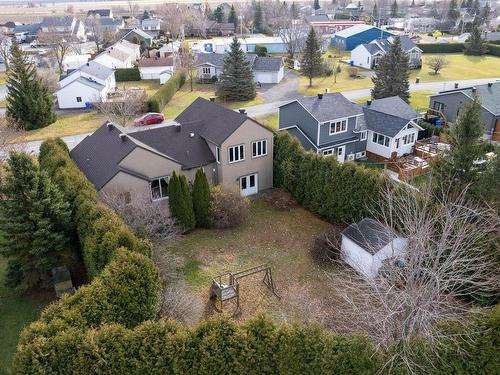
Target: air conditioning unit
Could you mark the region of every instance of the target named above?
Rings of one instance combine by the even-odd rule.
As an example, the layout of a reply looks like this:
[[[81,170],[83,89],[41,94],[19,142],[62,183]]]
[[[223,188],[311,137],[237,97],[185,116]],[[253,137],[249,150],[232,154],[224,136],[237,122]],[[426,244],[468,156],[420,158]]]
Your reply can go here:
[[[350,161],[351,161],[355,159],[355,155],[351,153],[352,154],[347,155],[347,160]]]

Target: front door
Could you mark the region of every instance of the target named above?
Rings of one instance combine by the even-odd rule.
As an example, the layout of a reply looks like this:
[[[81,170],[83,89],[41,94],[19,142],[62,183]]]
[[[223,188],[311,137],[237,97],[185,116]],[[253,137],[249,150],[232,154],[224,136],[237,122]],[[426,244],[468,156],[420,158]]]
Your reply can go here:
[[[339,146],[337,149],[337,154],[336,152],[337,157],[337,161],[340,163],[343,163],[345,160],[345,150],[346,146],[345,145],[343,146]]]
[[[255,194],[258,192],[258,174],[251,174],[253,175],[243,176],[240,179],[240,192],[242,196],[247,196]]]

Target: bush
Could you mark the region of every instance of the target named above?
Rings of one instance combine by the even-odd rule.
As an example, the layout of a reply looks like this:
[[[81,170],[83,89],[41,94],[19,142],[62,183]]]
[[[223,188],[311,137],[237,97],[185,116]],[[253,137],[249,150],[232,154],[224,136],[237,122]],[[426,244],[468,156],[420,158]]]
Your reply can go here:
[[[420,43],[416,45],[425,53],[458,53],[463,52],[464,48],[464,43]]]
[[[348,73],[349,77],[353,78],[357,78],[359,74],[359,68],[353,67],[348,67]]]
[[[490,43],[486,45],[488,49],[487,54],[490,55],[500,57],[500,45],[494,44],[490,44]],[[500,41],[499,42],[500,44]]]
[[[140,72],[138,67],[135,67],[131,68],[120,68],[115,70],[115,78],[116,82],[131,81],[140,81],[141,79]]]
[[[367,215],[369,206],[377,199],[383,180],[379,172],[363,168],[352,163],[339,164],[334,158],[326,157],[313,153],[305,152],[298,141],[286,132],[281,132],[274,138],[274,186],[284,188],[289,191],[296,200],[304,207],[334,223],[344,223],[349,224],[360,220]]]
[[[325,63],[324,62],[322,69],[324,75],[327,76],[332,76],[333,74],[333,69],[329,64]]]
[[[211,192],[212,199],[209,211],[209,216],[211,227],[221,229],[238,227],[247,221],[250,209],[250,204],[248,199],[241,196],[237,190],[225,187],[220,185],[218,186],[212,187]]]
[[[149,111],[154,112],[160,112],[171,99],[179,89],[185,82],[186,78],[184,72],[178,72],[173,74],[171,78],[149,99],[148,103]]]
[[[263,57],[267,56],[268,53],[267,48],[267,47],[260,45],[256,45],[255,48],[255,52],[258,56]]]
[[[311,250],[311,255],[314,260],[320,264],[329,263],[334,262],[340,260],[341,248],[341,232],[339,228],[334,227],[317,235],[315,238],[313,246]]]
[[[196,224],[197,226],[206,228],[209,227],[209,220],[208,213],[210,205],[211,198],[210,193],[210,187],[203,169],[199,168],[196,173],[195,178],[193,185],[192,194],[193,207],[196,219]]]

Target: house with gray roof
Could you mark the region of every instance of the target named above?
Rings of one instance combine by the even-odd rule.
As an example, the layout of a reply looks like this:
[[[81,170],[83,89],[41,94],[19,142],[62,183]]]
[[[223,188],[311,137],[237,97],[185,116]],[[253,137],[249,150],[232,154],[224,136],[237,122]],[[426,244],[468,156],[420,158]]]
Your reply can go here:
[[[254,81],[260,83],[279,83],[282,79],[284,75],[284,67],[283,58],[279,57],[262,57],[250,53],[245,55],[252,69],[254,76]],[[203,82],[215,82],[223,71],[225,54],[215,53],[198,53],[196,57],[195,65],[197,70],[197,77]]]
[[[272,187],[273,173],[273,132],[242,113],[233,111],[213,102],[198,98],[174,120],[151,128],[129,130],[108,122],[80,142],[71,152],[72,158],[98,191],[109,193],[134,193],[146,196],[153,202],[168,200],[168,181],[173,172],[184,175],[192,183],[197,169],[202,168],[210,183],[227,185],[238,189],[244,197]]]
[[[110,9],[92,9],[87,12],[87,17],[98,17],[96,16],[103,18],[113,18],[113,14],[112,9],[108,8]]]
[[[359,45],[351,51],[351,60],[353,65],[368,69],[374,69],[381,57],[389,51],[394,40],[394,36],[387,39],[381,39],[379,38],[375,39],[369,43]],[[406,53],[409,58],[410,67],[417,69],[422,67],[422,50],[406,35],[400,36],[402,50]]]
[[[485,130],[484,137],[491,140],[500,141],[500,81],[493,81],[485,84],[472,87],[466,87],[443,91],[430,96],[430,100],[429,107],[433,113],[437,113],[450,123],[454,123],[456,120],[464,103],[469,102],[473,99],[474,95],[478,95],[481,103],[481,118]]]
[[[341,258],[363,277],[370,279],[377,277],[384,266],[389,267],[403,264],[406,251],[408,244],[408,239],[402,237],[391,228],[377,221],[370,218],[365,218],[358,223],[354,223],[348,226],[341,234]]]
[[[414,121],[421,117],[409,105],[397,96],[375,100],[370,100],[364,105],[352,102],[339,93],[332,93],[302,98],[283,105],[279,107],[279,130],[288,132],[299,140],[305,150],[319,153],[325,156],[335,156],[337,161],[341,162],[365,158],[378,159],[391,159],[411,153],[418,136],[418,131],[423,129]]]
[[[40,30],[43,32],[48,32],[55,33],[59,34],[62,38],[76,38],[81,41],[86,41],[84,23],[72,16],[49,16],[43,18],[40,24]]]
[[[92,103],[98,101],[103,101],[107,100],[107,94],[116,87],[116,83],[113,70],[95,61],[89,61],[70,73],[59,81],[59,90],[55,92],[57,99],[59,108],[63,109],[76,108],[86,108]]]
[[[119,39],[123,39],[135,44],[138,44],[147,46],[151,46],[153,40],[153,36],[144,31],[137,27],[132,29],[124,29],[119,31]]]

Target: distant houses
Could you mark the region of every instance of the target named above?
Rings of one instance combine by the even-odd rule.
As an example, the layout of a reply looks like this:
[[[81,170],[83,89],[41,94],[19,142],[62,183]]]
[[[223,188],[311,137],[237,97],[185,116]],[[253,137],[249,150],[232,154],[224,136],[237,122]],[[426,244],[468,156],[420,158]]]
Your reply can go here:
[[[386,39],[393,35],[390,33],[374,26],[368,25],[356,25],[338,32],[334,35],[331,41],[332,45],[345,50],[350,51],[357,47],[359,44],[369,43],[375,39],[379,38],[382,39]]]
[[[52,16],[48,17],[44,17],[40,25],[40,32],[50,32],[59,34],[63,38],[75,38],[82,42],[86,41],[85,28],[83,22],[71,16]]]

